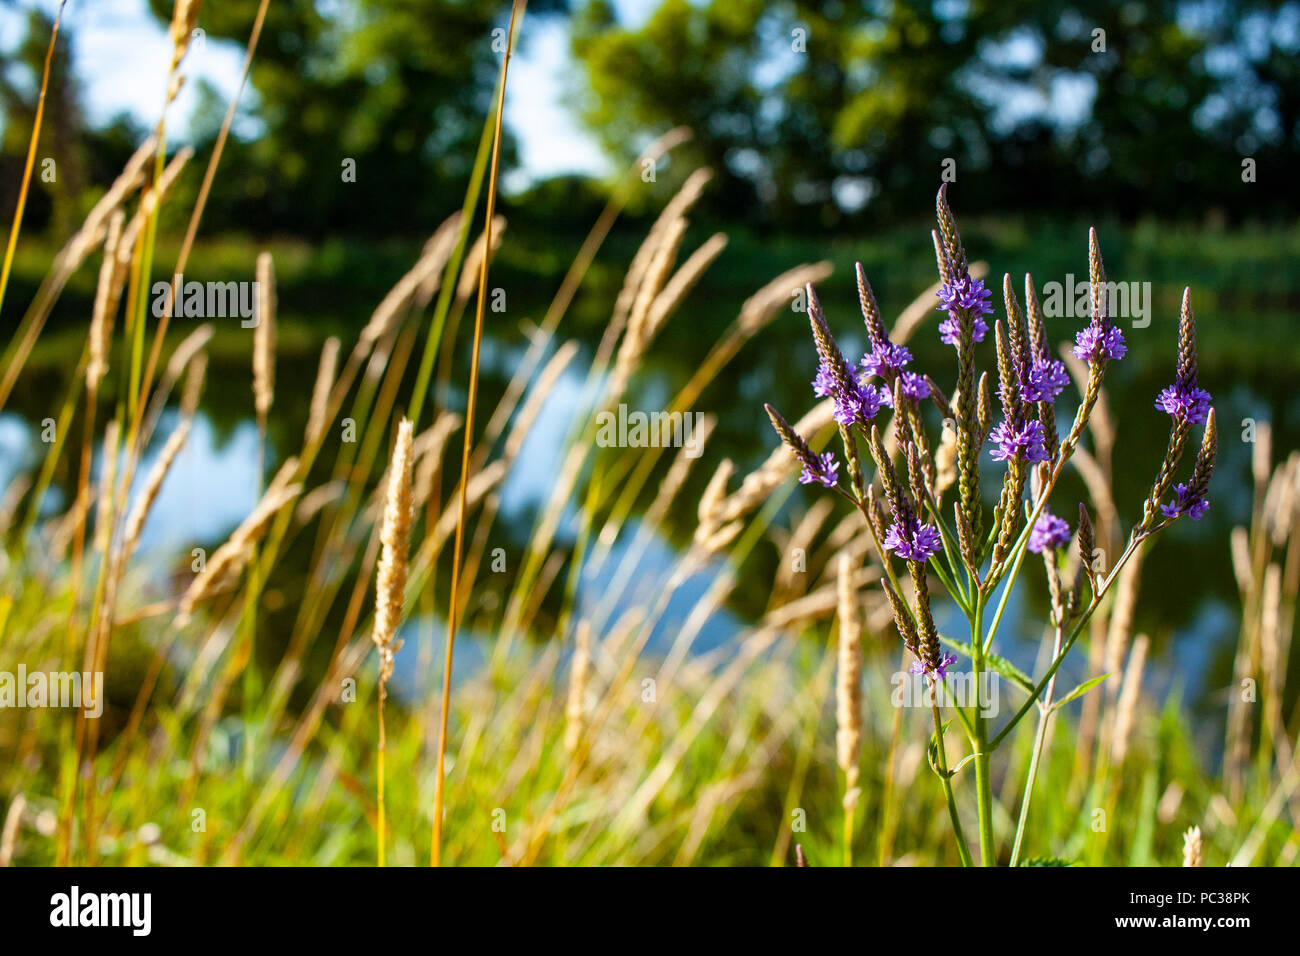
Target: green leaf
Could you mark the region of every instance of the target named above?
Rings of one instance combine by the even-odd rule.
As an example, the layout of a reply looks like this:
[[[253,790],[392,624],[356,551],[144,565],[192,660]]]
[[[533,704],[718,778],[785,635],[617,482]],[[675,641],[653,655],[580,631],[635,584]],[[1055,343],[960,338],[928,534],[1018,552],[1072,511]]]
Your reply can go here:
[[[1025,867],[1072,867],[1076,865],[1074,861],[1067,860],[1056,857],[1036,857],[1022,861],[1020,866]]]
[[[1079,685],[1067,695],[1052,706],[1049,713],[1054,712],[1073,700],[1080,697],[1099,684],[1108,678],[1109,672],[1088,680]]]
[[[981,755],[978,753],[971,753],[965,757],[955,766],[950,769],[950,776],[955,776],[967,762]]]
[[[950,771],[946,773],[938,766],[938,734],[941,732],[945,733],[951,721],[945,721],[942,725],[940,729],[931,734],[931,738],[927,750],[927,757],[931,768],[939,777],[950,776],[956,771]]]
[[[1035,689],[1035,685],[1029,677],[1004,658],[990,653],[985,655],[985,663],[997,673],[1015,684],[1028,693],[1032,694]],[[942,644],[955,650],[967,657],[971,658],[971,651],[969,645],[941,636],[940,640]]]

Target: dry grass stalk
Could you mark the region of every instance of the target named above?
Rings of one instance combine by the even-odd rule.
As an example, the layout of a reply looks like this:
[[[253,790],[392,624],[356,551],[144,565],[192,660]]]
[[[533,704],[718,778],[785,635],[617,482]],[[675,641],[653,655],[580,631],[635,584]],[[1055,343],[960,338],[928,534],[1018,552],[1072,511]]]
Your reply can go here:
[[[846,554],[841,554],[838,563],[838,615],[839,631],[837,685],[837,762],[845,777],[844,807],[847,814],[852,814],[859,796],[858,784],[862,721],[861,680],[862,656],[860,628],[853,576],[852,559]]]
[[[1255,440],[1252,446],[1252,475],[1255,483],[1257,500],[1262,499],[1265,493],[1271,472],[1271,449],[1272,443],[1271,424],[1265,421],[1256,424]]]
[[[12,526],[17,510],[23,499],[32,486],[33,481],[31,474],[18,474],[10,482],[3,496],[0,500],[0,533],[8,531]],[[84,512],[84,502],[79,510],[75,503],[69,514],[74,514],[79,511]],[[60,524],[76,525],[78,519],[74,517],[70,522],[61,520]],[[56,549],[56,553],[61,553],[61,549]]]
[[[585,703],[591,663],[591,629],[589,621],[583,620],[577,625],[575,638],[576,642],[571,667],[566,712],[565,748],[571,753],[576,750],[583,736],[586,712]]]
[[[737,521],[761,505],[771,493],[797,471],[797,462],[792,452],[783,443],[776,446],[764,463],[744,478],[738,490],[712,503],[707,516],[701,513],[701,521],[707,520],[716,528]],[[833,422],[834,406],[832,400],[825,400],[817,405],[792,426],[797,433],[809,439]]]
[[[129,221],[122,234],[117,253],[119,261],[129,262],[134,252],[135,246],[150,217],[155,213],[175,182],[183,168],[195,153],[191,147],[184,147],[176,153],[166,166],[156,185],[148,186],[142,196],[139,208]],[[177,289],[173,288],[173,295],[177,294]]]
[[[748,298],[742,304],[735,328],[742,337],[752,336],[762,329],[780,309],[787,307],[791,304],[793,291],[803,289],[806,285],[821,282],[832,274],[833,268],[830,262],[822,261],[816,263],[798,266],[780,275],[762,287]]]
[[[200,353],[194,356],[189,364],[180,406],[182,418],[189,419],[193,417],[197,411],[205,382],[208,359],[206,353]]]
[[[166,401],[176,383],[188,372],[187,393],[182,400],[182,412],[187,417],[192,414],[187,403],[191,401],[196,409],[206,367],[206,357],[201,360],[202,350],[214,335],[214,329],[211,323],[205,323],[186,336],[172,354],[156,387],[142,426],[137,437],[136,453],[139,453],[152,434],[165,407]]]
[[[207,560],[183,595],[179,603],[175,625],[178,629],[187,625],[197,604],[217,592],[226,580],[240,572],[252,555],[252,550],[280,509],[295,499],[301,490],[301,484],[290,483],[298,468],[298,459],[294,457],[287,460],[272,480],[258,504],[222,545]]]
[[[92,209],[77,232],[67,241],[54,258],[52,265],[9,348],[4,376],[0,383],[0,409],[4,406],[57,298],[64,286],[106,234],[108,221],[111,215],[141,183],[145,166],[152,154],[156,140],[151,136],[134,153],[119,176]],[[123,241],[119,241],[119,258]]]
[[[501,457],[507,464],[512,463],[522,449],[524,441],[541,411],[543,405],[559,381],[561,376],[578,353],[578,343],[570,339],[559,348],[543,368],[525,403],[515,417],[514,423],[503,447]]]
[[[658,329],[651,326],[649,316],[652,305],[662,290],[675,261],[687,225],[685,219],[678,218],[669,223],[656,245],[630,313],[606,394],[606,401],[612,405],[621,396],[633,372],[636,368]]]
[[[202,0],[175,0],[172,19],[169,31],[173,49],[170,71],[175,71],[186,54],[194,31],[196,27]]]
[[[648,334],[651,338],[689,293],[704,273],[726,247],[728,239],[724,233],[715,233],[688,257],[687,261],[675,272],[651,305],[647,317]]]
[[[459,237],[459,227],[461,220],[461,211],[457,210],[444,221],[425,244],[422,249],[420,259],[430,255],[430,262],[436,262],[438,258],[448,259],[453,251]],[[440,287],[443,277],[441,269],[426,271],[417,288],[412,300],[412,305],[422,309],[426,307]]]
[[[405,589],[409,566],[409,540],[412,517],[412,458],[413,426],[410,420],[403,418],[400,423],[390,463],[386,500],[382,521],[380,537],[382,548],[376,579],[376,606],[372,639],[380,654],[380,697],[386,694],[385,686],[393,671],[393,657],[400,645],[396,638],[397,630],[403,615]]]
[[[441,412],[432,426],[415,439],[413,450],[417,462],[413,487],[413,497],[416,508],[422,508],[430,501],[434,490],[435,480],[441,468],[443,451],[452,434],[461,426],[462,420],[460,416],[450,412]]]
[[[1230,540],[1230,547],[1234,572],[1239,590],[1244,597],[1251,590],[1252,582],[1251,560],[1249,545],[1249,534],[1246,528],[1241,526],[1237,526],[1232,529]]]
[[[2,832],[0,832],[0,868],[9,867],[12,861],[26,803],[25,795],[19,792],[12,799],[6,813]]]
[[[504,463],[498,460],[491,463],[471,478],[466,487],[465,502],[466,508],[475,505],[485,496],[503,482],[508,472]],[[427,546],[439,547],[455,531],[458,521],[458,510],[450,504],[442,513]]]
[[[411,498],[413,423],[404,417],[400,422],[390,462],[388,488],[380,535],[382,550],[376,577],[376,605],[372,638],[379,655],[378,706],[379,739],[378,762],[378,864],[383,867],[385,859],[384,763],[386,746],[384,711],[388,682],[394,670],[394,658],[402,643],[396,636],[402,618],[409,565],[409,541],[412,518],[412,502]]]
[[[319,511],[327,505],[341,498],[347,489],[347,483],[342,480],[335,480],[323,484],[302,497],[295,510],[294,519],[300,524],[304,524],[308,521]]]
[[[268,416],[273,401],[276,330],[275,325],[276,300],[273,261],[269,252],[262,252],[258,257],[256,266],[257,288],[257,324],[254,330],[253,371],[255,407],[261,432],[265,436]]]
[[[491,233],[492,251],[493,256],[501,245],[507,224],[504,216],[496,215],[493,220],[491,229],[482,231],[465,256],[456,288],[455,297],[462,301],[467,300],[476,288],[482,264],[488,231]]]
[[[304,438],[304,444],[309,447],[315,445],[323,436],[328,416],[329,399],[337,373],[337,366],[341,340],[331,335],[325,342],[321,352],[317,375],[314,384],[309,410],[309,415]]]
[[[706,169],[698,169],[690,174],[678,191],[665,206],[647,234],[630,264],[621,289],[615,303],[611,325],[617,334],[628,320],[644,282],[645,277],[670,225],[685,216],[702,195],[705,187],[712,178],[712,172]]]
[[[125,217],[121,210],[114,210],[110,219],[93,307],[89,336],[89,360],[86,371],[88,395],[97,395],[99,386],[108,368],[108,353],[110,348],[114,315],[116,308],[116,297],[113,293],[115,275],[120,271],[116,267],[116,250],[120,241]]]
[[[121,562],[128,563],[138,544],[147,516],[176,457],[187,439],[191,424],[186,417],[169,437],[157,460],[147,476],[144,487],[127,518]]]
[[[1183,867],[1203,867],[1203,844],[1202,835],[1199,827],[1193,826],[1188,829],[1184,835],[1183,862]]]
[[[1140,584],[1140,577],[1146,549],[1140,545],[1134,552],[1128,563],[1120,573],[1115,600],[1110,615],[1103,669],[1117,678],[1122,667],[1133,625]],[[1109,682],[1110,700],[1114,700],[1120,692],[1118,682]]]
[[[736,521],[728,522],[722,519],[722,508],[726,498],[726,486],[735,469],[731,459],[724,459],[715,471],[702,495],[697,508],[698,521],[694,536],[694,542],[707,553],[715,552],[726,546],[739,532],[742,526]]]
[[[479,363],[483,331],[491,244],[490,232],[496,205],[508,67],[517,24],[527,0],[514,0],[511,13],[496,95],[496,107],[485,210],[485,229],[489,232],[481,265],[473,332],[470,374],[467,392],[465,430],[463,437],[458,499],[458,516],[456,521],[444,662],[439,734],[438,738],[432,832],[430,843],[430,864],[437,867],[441,860],[446,754],[455,640],[461,609],[459,604],[464,536],[468,504],[467,500],[471,466],[471,451],[479,382]]]
[[[1260,617],[1261,672],[1266,693],[1264,716],[1266,721],[1265,734],[1271,736],[1279,731],[1282,723],[1282,692],[1287,666],[1287,656],[1285,652],[1281,619],[1282,589],[1282,568],[1274,562],[1267,567],[1263,584]]]
[[[112,530],[112,505],[118,457],[118,440],[120,427],[117,420],[113,419],[106,426],[103,440],[94,543],[95,548],[102,553],[107,553]]]
[[[811,621],[824,619],[838,608],[838,587],[836,582],[831,582],[802,597],[772,609],[762,619],[761,623],[764,628],[784,629]],[[869,587],[881,579],[881,571],[874,567],[860,567],[854,572],[852,583],[855,592]]]
[[[798,576],[806,579],[808,575],[806,558],[811,549],[812,543],[820,529],[832,512],[834,503],[830,497],[818,497],[800,519],[781,549],[783,557],[776,574],[775,589],[778,594],[785,594],[793,590]],[[805,559],[802,570],[796,570],[794,557],[799,552]]]
[[[425,293],[430,296],[439,286],[442,273],[454,249],[461,214],[456,213],[441,225],[427,244],[420,258],[412,267],[393,287],[381,302],[360,334],[355,352],[362,353],[387,335],[409,305]]]
[[[1132,733],[1136,725],[1145,662],[1149,646],[1149,638],[1144,633],[1135,639],[1124,678],[1123,688],[1119,699],[1112,744],[1111,759],[1115,767],[1121,767],[1128,752]]]

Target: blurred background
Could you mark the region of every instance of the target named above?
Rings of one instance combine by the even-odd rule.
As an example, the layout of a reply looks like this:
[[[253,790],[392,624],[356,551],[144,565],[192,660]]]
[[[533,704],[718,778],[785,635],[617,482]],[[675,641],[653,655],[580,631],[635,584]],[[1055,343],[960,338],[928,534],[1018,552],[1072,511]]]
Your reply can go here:
[[[651,220],[694,168],[707,165],[716,174],[693,221],[689,247],[719,229],[731,239],[634,385],[635,407],[659,409],[688,379],[748,295],[794,264],[829,259],[836,269],[819,291],[846,352],[863,350],[851,265],[861,260],[889,317],[935,281],[930,227],[935,189],[945,178],[972,258],[988,260],[993,280],[1032,271],[1039,285],[1087,277],[1087,227],[1098,227],[1111,280],[1152,283],[1150,325],[1125,329],[1132,352],[1108,377],[1117,434],[1116,496],[1122,519],[1132,521],[1163,453],[1168,420],[1151,403],[1172,376],[1179,296],[1190,284],[1200,324],[1203,385],[1215,395],[1223,436],[1208,518],[1177,525],[1147,559],[1137,623],[1157,648],[1153,686],[1173,689],[1217,740],[1240,612],[1228,545],[1230,528],[1251,518],[1251,424],[1271,422],[1277,449],[1297,447],[1300,410],[1293,383],[1300,356],[1293,315],[1300,302],[1300,205],[1293,173],[1300,160],[1300,2],[903,2],[710,0],[532,0],[511,69],[500,211],[509,224],[491,281],[508,292],[506,312],[489,316],[483,407],[491,406],[619,175],[655,136],[683,124],[695,134],[638,185],[560,329],[594,352],[627,265]],[[275,253],[280,316],[279,387],[270,436],[296,448],[323,338],[354,335],[440,222],[460,206],[492,92],[509,4],[500,0],[274,0],[186,279],[250,279],[258,250]],[[10,337],[55,253],[158,119],[170,50],[167,0],[71,0],[64,14],[38,159],[53,158],[56,178],[34,180],[0,335]],[[219,327],[203,416],[156,508],[145,545],[164,565],[196,541],[218,542],[256,500],[258,480],[252,391],[221,386],[223,362],[246,382],[248,333]],[[772,324],[695,406],[719,418],[708,458],[732,457],[743,474],[775,446],[760,403],[771,400],[793,418],[811,406],[815,357],[802,315],[790,314]],[[186,66],[186,89],[168,116],[169,145],[193,144],[198,154],[162,215],[159,275],[167,275],[227,103],[236,90],[255,0],[208,0]],[[0,422],[0,487],[38,458],[35,431],[81,348],[96,276],[88,266],[69,285]],[[0,0],[0,221],[11,221],[55,0]],[[527,535],[577,394],[560,383],[524,453],[539,467],[513,471],[504,488],[500,536]],[[918,365],[951,386],[950,354],[927,323],[912,342]],[[727,611],[741,621],[762,612],[768,595],[748,592],[743,578]],[[695,529],[693,511],[647,560],[669,561]],[[755,581],[769,581],[781,554],[774,544],[754,551]],[[1048,325],[1054,341],[1068,341],[1081,320],[1061,318]],[[1018,634],[1031,658],[1040,632],[1035,617]],[[468,339],[462,327],[451,362],[467,368]],[[464,402],[453,387],[431,400],[453,410]],[[811,499],[800,488],[785,507],[797,515]]]

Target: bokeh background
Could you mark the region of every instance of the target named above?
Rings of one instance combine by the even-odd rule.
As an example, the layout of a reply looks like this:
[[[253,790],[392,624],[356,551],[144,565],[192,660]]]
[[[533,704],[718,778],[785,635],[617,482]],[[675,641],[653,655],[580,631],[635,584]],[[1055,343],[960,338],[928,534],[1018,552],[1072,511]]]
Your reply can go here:
[[[683,123],[695,134],[638,187],[565,319],[564,334],[595,350],[626,266],[651,219],[695,167],[715,171],[686,245],[723,230],[731,244],[690,297],[632,392],[637,407],[656,408],[685,383],[749,294],[792,265],[830,258],[836,270],[820,291],[842,345],[852,353],[866,344],[856,309],[851,264],[862,261],[887,315],[894,315],[934,280],[929,217],[943,172],[972,257],[988,261],[993,278],[1032,271],[1039,285],[1087,276],[1087,226],[1097,226],[1112,280],[1152,283],[1151,324],[1126,330],[1132,352],[1107,376],[1117,433],[1116,500],[1130,521],[1163,454],[1167,421],[1151,404],[1172,373],[1179,295],[1190,284],[1200,326],[1202,382],[1215,396],[1224,438],[1207,518],[1178,524],[1147,559],[1136,626],[1154,640],[1153,692],[1172,690],[1211,750],[1219,739],[1239,613],[1228,542],[1231,528],[1250,519],[1250,423],[1271,422],[1279,450],[1300,440],[1295,312],[1300,302],[1300,2],[1122,2],[763,2],[759,0],[533,0],[511,71],[500,209],[509,224],[492,278],[509,295],[506,313],[488,316],[483,405],[494,401],[621,170],[658,134]],[[250,279],[258,250],[275,253],[281,327],[272,441],[296,447],[322,340],[341,331],[349,342],[440,221],[460,206],[495,78],[509,4],[498,0],[274,0],[186,279]],[[56,160],[56,181],[35,180],[0,335],[10,337],[54,254],[158,118],[170,48],[165,0],[71,0],[65,13],[38,157]],[[202,417],[155,509],[144,547],[164,571],[194,544],[219,542],[255,502],[259,479],[246,332],[219,327]],[[695,406],[719,418],[709,457],[731,457],[743,474],[774,446],[760,403],[771,400],[793,417],[810,407],[814,353],[802,315],[792,313],[769,326]],[[96,277],[87,267],[69,285],[0,422],[0,487],[37,458],[36,431],[81,349]],[[209,0],[187,62],[188,84],[168,119],[171,145],[192,144],[204,163],[238,79],[255,0]],[[0,222],[12,216],[53,9],[53,0],[0,0]],[[524,454],[537,466],[513,471],[503,491],[502,546],[519,546],[546,491],[578,384],[559,383]],[[195,163],[163,213],[159,261],[171,261],[201,177]],[[733,620],[750,620],[767,602],[743,583],[698,647],[715,646]],[[920,368],[950,370],[931,323],[912,342]],[[668,562],[694,531],[694,513],[681,514],[678,538],[659,541],[645,560]],[[781,556],[774,544],[753,553],[754,581],[768,581]],[[1039,626],[1027,618],[1018,636],[1031,661]],[[463,328],[449,360],[467,369],[469,344]],[[1080,321],[1057,318],[1048,333],[1065,342]],[[453,386],[430,400],[455,410],[465,399]],[[800,488],[785,507],[795,515],[811,500]],[[340,176],[344,160],[355,160],[355,183]]]

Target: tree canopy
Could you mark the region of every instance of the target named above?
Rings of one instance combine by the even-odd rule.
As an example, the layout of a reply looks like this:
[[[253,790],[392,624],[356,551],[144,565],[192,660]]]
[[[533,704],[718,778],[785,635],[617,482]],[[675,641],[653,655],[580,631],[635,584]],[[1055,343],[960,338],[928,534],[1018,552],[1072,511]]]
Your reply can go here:
[[[1127,216],[1197,214],[1214,207],[1239,216],[1278,210],[1280,193],[1296,194],[1286,175],[1300,157],[1300,7],[1294,2],[1180,2],[1169,0],[1009,3],[1004,0],[782,0],[662,0],[638,26],[621,24],[609,0],[586,0],[575,14],[573,49],[585,73],[577,85],[585,121],[612,155],[627,156],[661,130],[683,122],[696,130],[692,159],[715,167],[723,181],[713,200],[730,215],[789,225],[825,226],[870,209],[873,218],[918,208],[947,167],[961,180],[964,208],[1033,207],[1059,203],[1061,194],[1090,189],[1093,204]],[[1245,160],[1252,160],[1259,183],[1242,182]]]

